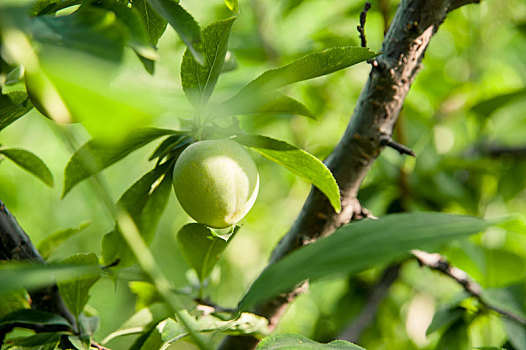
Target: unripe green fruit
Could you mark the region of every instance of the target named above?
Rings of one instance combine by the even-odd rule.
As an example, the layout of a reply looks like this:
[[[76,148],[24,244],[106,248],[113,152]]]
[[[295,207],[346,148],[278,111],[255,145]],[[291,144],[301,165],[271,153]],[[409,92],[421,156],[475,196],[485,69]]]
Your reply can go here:
[[[241,220],[248,212],[254,203],[257,196],[259,185],[259,176],[256,165],[247,151],[239,144],[230,140],[207,140],[194,143],[182,152],[174,167],[173,177],[175,193],[183,209],[197,222],[215,228],[225,228],[233,225]]]

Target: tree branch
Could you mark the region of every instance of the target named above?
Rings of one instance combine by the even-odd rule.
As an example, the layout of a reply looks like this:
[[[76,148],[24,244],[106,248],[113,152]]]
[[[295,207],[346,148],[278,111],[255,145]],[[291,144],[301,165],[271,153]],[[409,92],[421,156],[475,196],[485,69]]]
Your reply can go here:
[[[0,199],[0,260],[31,261],[43,264],[46,263],[35,247],[28,236],[18,223],[12,214],[7,209]],[[75,318],[67,308],[64,303],[59,293],[57,285],[28,291],[31,298],[31,308],[41,310],[57,314],[63,317],[70,322],[74,331],[78,331]]]
[[[374,60],[369,78],[359,98],[355,109],[343,137],[325,163],[332,172],[340,188],[342,203],[341,213],[335,213],[326,197],[316,189],[312,189],[297,220],[272,253],[270,265],[299,248],[322,237],[329,235],[342,225],[349,223],[358,207],[357,194],[360,186],[365,176],[383,148],[382,139],[387,135],[391,135],[396,121],[410,87],[421,67],[421,62],[430,40],[450,11],[468,3],[479,2],[476,0],[402,0],[387,32],[381,50],[382,54]],[[294,290],[288,297],[281,296],[256,309],[257,313],[268,318],[273,325],[293,298],[295,294]],[[221,345],[222,349],[236,349],[236,337],[226,337]],[[257,343],[254,339],[252,347]]]
[[[418,250],[413,250],[412,253],[418,261],[421,266],[425,266],[432,269],[440,272],[453,279],[463,287],[465,291],[478,300],[481,305],[502,315],[526,327],[526,319],[495,306],[487,303],[482,296],[482,287],[475,282],[466,272],[452,265],[443,257],[439,254],[433,254]]]

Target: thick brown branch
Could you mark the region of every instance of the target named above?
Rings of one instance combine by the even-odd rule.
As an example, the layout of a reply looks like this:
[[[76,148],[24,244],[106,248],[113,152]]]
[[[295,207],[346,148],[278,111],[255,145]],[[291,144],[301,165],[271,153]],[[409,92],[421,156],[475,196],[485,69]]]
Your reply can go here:
[[[526,326],[526,319],[490,304],[483,299],[482,294],[482,288],[464,271],[452,265],[443,257],[439,254],[433,254],[418,250],[413,250],[412,253],[421,265],[432,269],[438,271],[451,278],[461,285],[465,291],[478,300],[481,305],[502,315],[522,325]]]
[[[342,203],[341,213],[335,213],[325,196],[315,188],[312,189],[297,220],[272,253],[270,265],[308,243],[330,234],[339,227],[350,222],[358,207],[357,195],[358,190],[365,176],[383,148],[382,141],[383,135],[391,135],[396,121],[410,87],[420,69],[424,54],[431,38],[450,11],[465,4],[476,2],[476,0],[402,0],[387,32],[381,50],[382,54],[375,60],[368,80],[359,98],[355,109],[344,135],[326,162],[340,187]],[[290,302],[291,298],[281,296],[260,307],[255,311],[274,322]],[[222,349],[236,349],[236,337],[228,337],[222,344]]]
[[[0,260],[32,261],[44,264],[46,263],[35,247],[28,236],[20,226],[14,217],[7,209],[0,199]],[[76,332],[76,323],[75,318],[67,308],[59,294],[57,286],[51,286],[35,290],[28,291],[30,295],[32,308],[57,314],[67,319],[71,324]]]

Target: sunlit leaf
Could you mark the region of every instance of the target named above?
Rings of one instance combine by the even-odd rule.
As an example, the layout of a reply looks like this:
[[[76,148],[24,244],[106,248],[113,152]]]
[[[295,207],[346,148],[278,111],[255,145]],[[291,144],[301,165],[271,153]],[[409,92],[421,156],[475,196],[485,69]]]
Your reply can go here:
[[[156,12],[150,5],[147,0],[133,0],[132,7],[136,8],[140,14],[145,25],[150,43],[155,46],[156,46],[160,38],[164,32],[167,25],[167,21]]]
[[[181,66],[181,81],[183,89],[188,99],[196,108],[206,104],[214,88],[224,63],[228,45],[231,30],[235,17],[214,22],[203,29],[203,41],[195,46],[196,50],[204,57],[205,61],[204,65],[199,64],[189,50],[188,48],[184,54]]]
[[[330,236],[319,240],[295,251],[276,263],[267,267],[253,284],[240,304],[240,310],[246,310],[292,288],[299,283],[307,279],[315,280],[320,278],[344,274],[352,274],[382,264],[405,257],[410,249],[430,249],[435,248],[449,241],[480,232],[485,229],[487,225],[485,221],[478,218],[466,216],[459,216],[437,213],[412,213],[390,215],[377,220],[365,220],[343,226]]]
[[[97,281],[100,277],[100,275],[81,276],[74,279],[69,279],[65,281],[58,280],[58,287],[63,300],[70,311],[77,317],[81,313],[89,298],[89,290]],[[78,253],[68,258],[63,261],[64,264],[79,265],[88,265],[98,267],[98,257],[93,253],[86,254],[82,253]]]
[[[225,0],[225,3],[228,8],[233,12],[238,13],[239,11],[239,7],[238,0]]]
[[[272,335],[265,338],[260,342],[256,348],[258,350],[310,350],[325,349],[329,350],[333,349],[335,350],[339,349],[346,350],[344,349],[355,350],[363,350],[365,349],[346,341],[340,340],[335,340],[329,343],[325,344],[320,343],[307,338],[298,334],[275,334],[277,335]]]
[[[286,168],[292,172],[302,177],[310,182],[326,195],[336,212],[341,211],[340,195],[338,186],[329,169],[318,159],[312,155],[301,149],[282,141],[259,135],[238,135],[233,138],[233,140],[253,149],[267,158]]]
[[[26,150],[15,148],[4,148],[0,150],[0,154],[11,160],[25,170],[31,173],[44,182],[47,186],[53,187],[53,177],[50,170],[42,160],[38,157],[32,153]]]
[[[63,243],[71,237],[76,234],[85,229],[91,223],[85,222],[76,227],[72,228],[68,228],[55,232],[50,235],[45,237],[38,245],[37,248],[42,257],[46,259]]]
[[[202,282],[211,272],[213,268],[218,261],[221,254],[224,250],[237,231],[237,226],[231,236],[226,239],[217,235],[213,230],[206,226],[198,223],[189,223],[182,227],[177,234],[177,240],[181,249],[183,256],[188,263],[196,272]]]

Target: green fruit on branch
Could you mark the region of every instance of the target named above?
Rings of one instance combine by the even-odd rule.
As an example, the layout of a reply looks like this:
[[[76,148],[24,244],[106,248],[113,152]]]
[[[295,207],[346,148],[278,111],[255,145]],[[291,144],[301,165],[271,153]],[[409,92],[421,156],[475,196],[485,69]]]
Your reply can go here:
[[[232,226],[241,220],[250,210],[256,199],[259,187],[259,175],[255,163],[243,146],[231,140],[207,140],[194,143],[182,152],[174,167],[173,179],[176,196],[186,213],[199,223],[215,228],[224,228]]]

